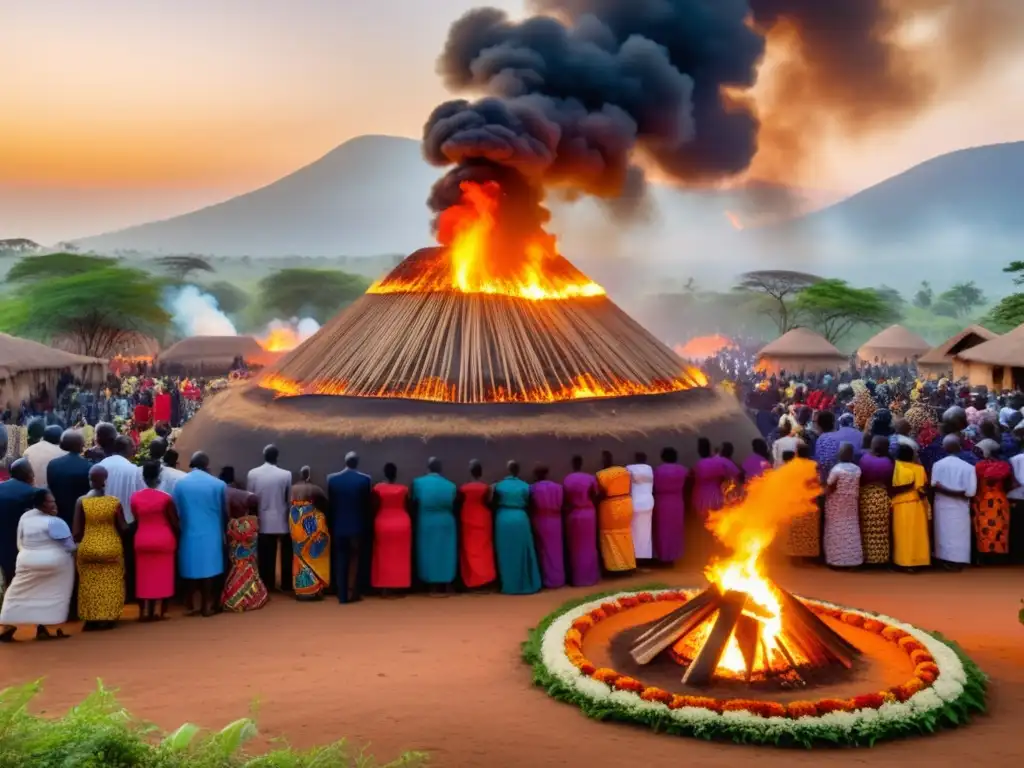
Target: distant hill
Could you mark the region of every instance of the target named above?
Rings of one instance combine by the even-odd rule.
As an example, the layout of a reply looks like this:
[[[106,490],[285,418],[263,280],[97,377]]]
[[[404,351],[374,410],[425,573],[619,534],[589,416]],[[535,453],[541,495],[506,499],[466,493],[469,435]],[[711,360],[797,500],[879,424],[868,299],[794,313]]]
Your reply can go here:
[[[381,136],[363,136],[346,142],[315,162],[263,188],[187,214],[77,241],[80,247],[101,252],[138,251],[153,253],[198,253],[222,256],[303,256],[369,255],[411,251],[424,245],[429,237],[430,215],[425,203],[429,189],[440,173],[422,160],[418,143],[409,139]]]

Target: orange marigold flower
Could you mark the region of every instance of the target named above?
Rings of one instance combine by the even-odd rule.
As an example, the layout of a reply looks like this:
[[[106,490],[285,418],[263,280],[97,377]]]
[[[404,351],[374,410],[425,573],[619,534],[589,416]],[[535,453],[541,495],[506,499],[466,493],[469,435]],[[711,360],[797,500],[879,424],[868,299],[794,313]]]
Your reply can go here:
[[[590,611],[589,615],[595,623],[599,622],[607,618],[607,614],[602,608],[598,608]]]
[[[826,714],[832,712],[841,712],[850,711],[850,702],[846,700],[834,699],[823,699],[816,702],[818,710],[822,714]]]
[[[898,640],[898,644],[902,649],[908,653],[908,654],[918,650],[924,650],[924,647],[917,640],[910,636],[906,636]]]
[[[852,707],[854,710],[863,709],[878,709],[886,700],[884,694],[878,693],[873,694],[868,694],[857,696],[852,699]]]
[[[933,661],[929,662],[925,662],[919,663],[915,669],[915,673],[929,672],[937,677],[940,672],[938,665]]]
[[[639,604],[639,600],[633,596],[622,597],[618,602],[621,608],[631,608],[635,607]]]
[[[586,631],[592,628],[595,622],[590,615],[585,615],[578,618],[572,623],[572,627],[581,633],[581,635],[586,633]]]
[[[786,712],[787,716],[793,719],[797,719],[801,717],[816,717],[818,713],[817,705],[813,702],[801,701],[793,702],[786,705]]]
[[[888,626],[881,633],[884,638],[891,642],[897,642],[900,640],[909,636],[906,632],[896,627]]]
[[[656,687],[648,687],[643,690],[641,697],[644,701],[659,702],[665,704],[669,704],[673,698],[673,694]]]
[[[890,691],[896,700],[900,702],[905,702],[918,692],[924,688],[924,684],[919,678],[913,678],[908,682],[890,689]]]
[[[584,675],[589,677],[593,677],[597,671],[595,666],[591,663],[589,661],[585,661],[579,668],[580,672]]]
[[[885,629],[887,625],[875,619],[868,618],[864,620],[862,627],[865,630],[876,634],[880,634]]]
[[[613,686],[617,689],[637,693],[642,693],[645,687],[642,683],[633,678],[624,675],[619,677],[613,682]]]
[[[640,603],[649,603],[654,602],[654,597],[651,593],[647,592],[641,592],[635,596]]]
[[[613,684],[621,675],[613,670],[608,668],[599,668],[591,675],[594,679],[607,684]]]
[[[567,644],[574,643],[578,645],[582,642],[583,636],[579,629],[571,628],[566,632],[565,641]]]
[[[900,701],[892,691],[897,689],[891,689],[893,690],[882,691],[881,694],[884,700],[884,703],[894,703]]]
[[[722,702],[712,698],[707,697],[685,696],[673,696],[673,702],[669,705],[673,708],[689,707],[706,709],[717,712],[722,712]]]
[[[619,604],[616,602],[606,602],[601,604],[600,609],[608,616],[612,616],[619,612],[620,608]]]
[[[934,663],[934,658],[927,650],[913,650],[910,655],[910,659],[916,666],[925,663]]]
[[[938,676],[937,673],[927,670],[923,670],[919,667],[915,669],[915,676],[923,682],[927,687],[934,683]]]
[[[836,619],[841,619],[844,612],[840,609],[823,606],[811,606],[812,610],[820,615],[824,615]]]
[[[864,617],[860,615],[846,612],[842,613],[842,621],[846,624],[856,627],[861,627],[864,622]]]

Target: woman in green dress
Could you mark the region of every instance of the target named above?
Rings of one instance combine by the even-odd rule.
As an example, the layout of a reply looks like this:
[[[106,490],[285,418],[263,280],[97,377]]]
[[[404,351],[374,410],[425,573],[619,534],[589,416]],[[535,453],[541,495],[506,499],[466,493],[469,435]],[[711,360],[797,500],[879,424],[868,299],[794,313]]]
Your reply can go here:
[[[454,509],[457,492],[455,484],[442,476],[441,461],[432,457],[428,463],[428,474],[414,479],[411,490],[417,578],[437,594],[448,594],[456,577],[458,557],[456,525]]]
[[[517,462],[511,460],[508,464],[508,476],[494,485],[492,501],[495,507],[494,535],[497,555],[497,562],[502,594],[532,594],[538,592],[542,586],[539,566],[534,543],[532,530],[527,510],[530,496],[530,486],[518,477],[520,469]]]

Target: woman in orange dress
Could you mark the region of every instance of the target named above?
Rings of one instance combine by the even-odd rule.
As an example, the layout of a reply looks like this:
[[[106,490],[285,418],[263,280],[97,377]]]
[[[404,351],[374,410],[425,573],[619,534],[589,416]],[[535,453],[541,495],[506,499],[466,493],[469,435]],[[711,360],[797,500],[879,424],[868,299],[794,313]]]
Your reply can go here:
[[[459,560],[460,578],[467,589],[475,589],[492,583],[497,579],[494,542],[494,522],[490,504],[492,493],[491,486],[482,482],[482,464],[475,460],[470,463],[471,481],[461,486],[457,503],[460,535]]]
[[[981,449],[985,457],[976,464],[977,492],[972,501],[973,520],[978,561],[998,561],[1009,553],[1009,504],[1007,489],[1012,479],[1012,469],[1009,463],[1002,460],[1000,446],[992,441],[982,441]]]
[[[610,452],[606,451],[602,453],[602,470],[597,473],[596,477],[600,493],[598,509],[599,542],[602,559],[605,569],[612,572],[630,571],[636,569],[636,563],[631,529],[633,512],[632,507],[630,474],[624,467],[614,466],[613,458]]]
[[[412,551],[412,524],[408,509],[408,487],[397,484],[397,468],[395,464],[389,463],[384,466],[385,482],[374,485],[373,498],[375,507],[373,549],[371,565],[371,586],[385,594],[396,589],[407,589],[411,587]]]

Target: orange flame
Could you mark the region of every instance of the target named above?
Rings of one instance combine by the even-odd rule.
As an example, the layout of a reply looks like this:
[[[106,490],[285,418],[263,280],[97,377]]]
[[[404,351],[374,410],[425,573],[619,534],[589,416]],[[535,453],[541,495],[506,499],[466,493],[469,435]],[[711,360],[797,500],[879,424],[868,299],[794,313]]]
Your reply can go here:
[[[730,557],[710,563],[705,572],[706,577],[723,592],[734,591],[744,592],[757,609],[747,614],[761,622],[762,638],[769,658],[761,661],[767,665],[773,655],[782,655],[777,641],[782,628],[782,607],[774,587],[763,576],[761,557],[781,529],[793,519],[802,515],[815,513],[820,487],[816,465],[812,460],[797,458],[776,470],[770,471],[751,481],[747,487],[745,499],[733,506],[710,514],[707,526],[720,541],[733,551]],[[719,672],[738,674],[746,671],[746,663],[734,634],[729,641],[718,667]]]
[[[499,403],[550,403],[568,401],[669,393],[707,386],[707,379],[699,369],[687,368],[679,378],[643,384],[621,381],[608,385],[587,374],[575,377],[572,384],[554,388],[534,389],[524,393],[512,393],[499,386],[488,393],[485,401]],[[343,381],[322,381],[304,385],[276,374],[269,374],[260,380],[259,386],[275,392],[277,397],[294,397],[304,395],[366,396],[350,390],[348,383]],[[457,386],[435,378],[429,378],[403,389],[376,392],[371,396],[379,398],[411,399],[451,403],[460,401]]]
[[[603,296],[606,292],[559,255],[554,238],[542,230],[527,240],[522,253],[506,254],[507,248],[497,241],[497,220],[501,199],[501,188],[495,183],[462,182],[462,202],[441,213],[438,228],[438,240],[445,249],[440,259],[423,265],[413,274],[391,274],[371,286],[367,293],[415,293],[444,291],[506,295],[534,301]]]
[[[285,326],[279,326],[271,329],[267,335],[259,340],[260,344],[267,352],[288,352],[298,346],[301,340],[297,332],[292,328]]]
[[[709,357],[713,357],[724,350],[736,348],[736,343],[727,337],[716,334],[716,335],[697,337],[691,339],[682,345],[677,345],[673,348],[677,355],[688,360],[704,360]]]

